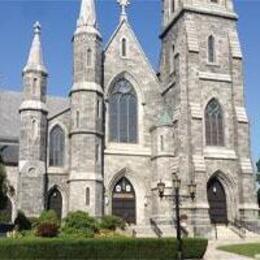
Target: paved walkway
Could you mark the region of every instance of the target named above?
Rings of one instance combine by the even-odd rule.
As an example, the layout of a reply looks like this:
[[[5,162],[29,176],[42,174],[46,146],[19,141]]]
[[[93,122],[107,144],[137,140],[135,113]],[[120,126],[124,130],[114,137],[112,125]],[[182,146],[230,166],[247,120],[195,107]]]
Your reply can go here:
[[[239,239],[241,240],[237,240],[217,241],[209,241],[209,243],[207,251],[204,257],[205,260],[247,260],[252,259],[254,258],[240,256],[235,254],[233,254],[218,250],[216,248],[223,245],[237,244],[241,244],[255,242],[259,242],[260,240],[253,239],[249,239],[243,240]]]

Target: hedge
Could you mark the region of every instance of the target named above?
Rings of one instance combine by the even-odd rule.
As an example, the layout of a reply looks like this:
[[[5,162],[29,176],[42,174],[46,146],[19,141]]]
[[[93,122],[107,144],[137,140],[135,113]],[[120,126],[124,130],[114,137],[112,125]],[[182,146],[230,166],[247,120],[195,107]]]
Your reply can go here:
[[[86,239],[76,240],[60,238],[51,239],[47,238],[43,239],[38,238],[34,239],[4,239],[0,240],[0,259],[81,259],[133,259],[150,259],[162,260],[171,259],[176,259],[176,239],[170,238],[157,239],[149,238],[141,238],[133,239],[129,238],[113,239]],[[194,258],[198,259],[202,258],[206,250],[208,242],[204,239],[185,239],[184,242],[183,249],[185,258]]]

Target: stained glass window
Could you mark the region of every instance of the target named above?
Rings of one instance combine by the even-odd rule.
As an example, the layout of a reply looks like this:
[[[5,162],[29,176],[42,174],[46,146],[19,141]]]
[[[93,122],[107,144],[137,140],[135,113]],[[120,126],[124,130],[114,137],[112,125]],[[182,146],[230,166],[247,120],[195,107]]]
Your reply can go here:
[[[51,130],[50,137],[50,161],[49,159],[50,166],[58,166],[60,167],[64,165],[64,156],[65,138],[64,131],[62,130],[60,126],[56,126]]]
[[[137,143],[137,120],[138,116],[137,105],[137,99],[136,94],[130,82],[125,79],[121,79],[116,82],[112,90],[109,100],[109,121],[110,125],[109,126],[110,132],[109,137],[110,141],[114,142],[123,143]]]
[[[210,63],[214,63],[215,61],[215,40],[213,36],[211,35],[208,39],[208,59]]]
[[[223,122],[223,115],[222,110],[220,105],[216,99],[212,99],[208,104],[206,108],[205,114],[205,118],[206,138],[206,143],[207,145],[216,146],[223,146],[224,144]]]

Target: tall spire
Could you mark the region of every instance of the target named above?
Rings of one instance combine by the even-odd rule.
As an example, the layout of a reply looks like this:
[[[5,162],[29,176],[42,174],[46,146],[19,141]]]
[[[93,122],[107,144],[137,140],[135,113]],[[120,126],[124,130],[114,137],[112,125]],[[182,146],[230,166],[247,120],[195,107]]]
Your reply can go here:
[[[41,32],[41,26],[39,22],[37,21],[34,25],[34,36],[29,54],[28,58],[27,63],[24,69],[24,72],[30,70],[36,70],[41,71],[47,73],[47,71],[44,65],[43,58],[41,42],[40,38]]]
[[[88,26],[97,28],[96,27],[96,15],[95,0],[82,0],[80,12],[77,26]]]
[[[121,8],[121,10],[120,21],[127,20],[127,16],[126,9],[130,3],[130,1],[128,0],[117,0],[117,1],[119,4]]]

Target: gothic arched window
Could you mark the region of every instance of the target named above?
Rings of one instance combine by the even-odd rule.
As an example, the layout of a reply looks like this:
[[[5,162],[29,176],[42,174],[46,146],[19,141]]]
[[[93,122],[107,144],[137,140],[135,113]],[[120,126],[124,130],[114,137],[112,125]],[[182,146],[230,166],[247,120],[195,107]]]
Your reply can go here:
[[[109,137],[110,141],[114,142],[123,143],[137,143],[137,124],[138,120],[137,101],[137,97],[135,91],[130,82],[125,79],[119,79],[115,84],[112,89],[109,100]]]
[[[90,67],[92,66],[92,51],[93,50],[89,49],[87,51],[87,66]]]
[[[61,127],[57,125],[51,130],[50,135],[50,158],[49,162],[50,166],[57,166],[59,167],[64,166],[64,160],[65,150],[64,152],[65,144],[65,136],[64,132]]]
[[[205,111],[205,116],[206,144],[212,146],[223,146],[224,144],[223,120],[223,115],[222,110],[220,105],[216,99],[212,99],[208,104]]]
[[[122,45],[121,48],[121,55],[124,57],[128,56],[127,55],[127,42],[125,38],[123,38],[121,44]]]
[[[210,37],[209,35],[208,42],[208,60],[210,63],[214,63],[215,61],[215,38],[211,35]]]

